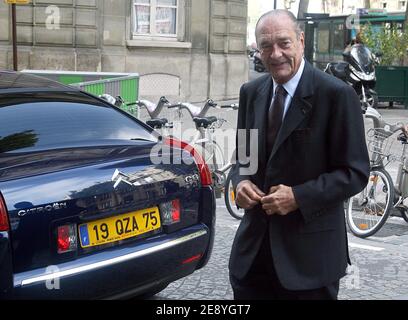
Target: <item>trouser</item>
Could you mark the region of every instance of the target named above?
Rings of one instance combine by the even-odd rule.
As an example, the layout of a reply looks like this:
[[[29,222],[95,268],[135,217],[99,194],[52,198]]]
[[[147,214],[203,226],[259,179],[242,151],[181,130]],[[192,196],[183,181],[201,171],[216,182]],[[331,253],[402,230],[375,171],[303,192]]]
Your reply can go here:
[[[339,288],[339,280],[325,287],[311,290],[292,291],[284,288],[281,284],[275,270],[271,254],[268,231],[266,233],[262,245],[247,275],[242,279],[237,279],[230,274],[230,280],[234,295],[234,300],[337,300]]]

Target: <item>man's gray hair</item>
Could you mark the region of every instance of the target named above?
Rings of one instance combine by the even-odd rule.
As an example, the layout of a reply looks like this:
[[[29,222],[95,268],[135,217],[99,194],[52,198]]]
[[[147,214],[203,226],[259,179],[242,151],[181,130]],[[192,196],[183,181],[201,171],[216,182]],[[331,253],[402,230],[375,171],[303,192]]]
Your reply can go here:
[[[303,32],[301,27],[295,16],[291,11],[282,9],[277,9],[266,12],[259,19],[256,25],[255,32],[256,37],[257,37],[258,29],[260,22],[266,18],[282,15],[285,15],[293,22],[295,31],[298,38],[299,38],[302,32]]]

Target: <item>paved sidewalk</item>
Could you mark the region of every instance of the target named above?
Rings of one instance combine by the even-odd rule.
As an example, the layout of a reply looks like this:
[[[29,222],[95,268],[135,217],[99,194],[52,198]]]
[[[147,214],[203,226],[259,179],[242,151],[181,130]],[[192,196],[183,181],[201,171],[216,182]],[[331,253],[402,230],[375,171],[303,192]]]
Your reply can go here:
[[[341,280],[339,300],[376,300],[381,299],[392,300],[403,300],[408,299],[408,225],[399,218],[392,218],[395,220],[385,226],[385,230],[394,227],[395,223],[405,230],[405,234],[400,236],[376,237],[365,239],[360,239],[349,234],[351,260],[353,264],[349,269],[349,274]],[[193,300],[233,300],[233,294],[229,283],[228,270],[228,261],[233,238],[239,222],[229,215],[222,200],[217,200],[217,225],[214,250],[211,258],[207,266],[190,276],[175,282],[155,297],[154,299]]]

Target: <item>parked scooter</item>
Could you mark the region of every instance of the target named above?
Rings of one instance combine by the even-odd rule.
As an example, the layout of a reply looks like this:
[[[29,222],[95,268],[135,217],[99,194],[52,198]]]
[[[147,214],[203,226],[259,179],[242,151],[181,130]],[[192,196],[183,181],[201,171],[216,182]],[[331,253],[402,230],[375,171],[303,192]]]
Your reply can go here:
[[[266,69],[262,62],[260,55],[260,52],[257,50],[256,50],[253,56],[254,58],[254,70],[261,73],[266,71]]]
[[[258,49],[254,48],[250,51],[249,55],[252,59],[253,57],[254,70],[261,73],[266,71],[266,69],[263,64],[260,57],[260,53]]]
[[[374,89],[376,84],[375,65],[379,63],[380,52],[374,55],[367,47],[360,43],[353,45],[350,49],[345,51],[343,55],[345,61],[328,63],[324,71],[342,80],[354,88],[357,94],[359,95],[362,108],[365,109],[368,107],[376,108],[378,104],[378,95]]]

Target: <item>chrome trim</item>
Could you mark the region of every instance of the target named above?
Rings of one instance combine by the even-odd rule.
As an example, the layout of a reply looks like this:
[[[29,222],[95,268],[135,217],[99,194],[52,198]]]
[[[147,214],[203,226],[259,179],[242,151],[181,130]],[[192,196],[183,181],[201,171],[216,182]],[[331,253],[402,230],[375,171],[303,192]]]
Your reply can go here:
[[[351,76],[352,75],[357,76],[358,80],[371,81],[375,80],[375,73],[371,73],[367,74],[363,72],[359,71],[352,66],[350,64],[350,68],[352,72]]]
[[[47,281],[65,277],[109,266],[124,262],[132,259],[139,258],[143,256],[170,248],[191,240],[202,236],[207,234],[209,232],[206,230],[200,230],[190,234],[174,240],[168,241],[168,242],[129,254],[122,256],[99,262],[58,272],[43,274],[33,277],[28,278],[24,278],[24,276],[15,276],[14,283],[14,287],[22,286],[26,286],[34,283]]]

